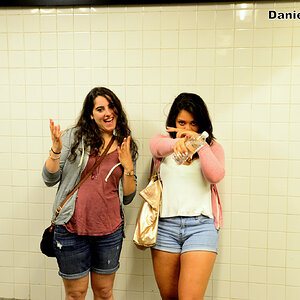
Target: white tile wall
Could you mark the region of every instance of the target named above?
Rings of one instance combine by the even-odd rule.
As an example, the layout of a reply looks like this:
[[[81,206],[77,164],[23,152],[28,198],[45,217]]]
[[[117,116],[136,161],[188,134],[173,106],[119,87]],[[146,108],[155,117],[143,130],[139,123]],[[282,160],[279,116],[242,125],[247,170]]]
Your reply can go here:
[[[224,226],[220,235],[220,252],[206,294],[206,300],[236,299],[295,300],[299,298],[300,254],[300,211],[299,207],[300,159],[300,86],[300,20],[268,20],[268,9],[286,12],[299,11],[300,4],[296,1],[149,6],[109,7],[0,9],[0,192],[0,297],[37,300],[46,299],[64,299],[64,290],[58,276],[55,260],[45,258],[39,251],[40,236],[49,219],[55,188],[45,188],[40,177],[41,168],[49,147],[48,118],[54,118],[64,128],[73,124],[80,110],[85,95],[93,86],[102,85],[111,88],[122,99],[129,118],[133,133],[140,147],[140,157],[138,162],[139,190],[147,183],[150,154],[148,145],[151,135],[163,131],[166,116],[172,101],[180,91],[198,92],[208,104],[215,128],[215,135],[225,148],[227,176],[219,186],[224,208]],[[150,252],[136,250],[131,240],[140,199],[137,197],[127,209],[127,234],[121,258],[121,267],[116,277],[115,300],[146,300],[160,299],[153,274]],[[93,299],[90,289],[87,298]]]

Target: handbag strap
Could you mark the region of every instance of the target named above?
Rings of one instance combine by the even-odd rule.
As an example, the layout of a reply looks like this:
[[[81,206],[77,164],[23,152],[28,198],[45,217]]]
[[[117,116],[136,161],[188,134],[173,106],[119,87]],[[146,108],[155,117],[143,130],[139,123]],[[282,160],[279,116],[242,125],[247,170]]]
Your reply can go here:
[[[57,207],[56,211],[55,216],[52,221],[51,224],[49,231],[51,232],[55,226],[54,223],[61,210],[64,205],[68,200],[75,192],[86,180],[92,173],[100,164],[109,150],[113,143],[115,138],[113,135],[109,143],[102,154],[99,159],[93,166],[89,171],[79,182],[68,195],[61,204]]]
[[[149,179],[150,181],[151,176],[152,178],[154,167],[154,161],[152,158],[151,163],[150,174]]]
[[[151,161],[150,174],[148,182],[149,181],[150,181],[152,177],[156,177],[158,179],[160,178],[159,174],[159,170],[160,164],[159,165],[158,170],[155,170],[155,165],[153,157]]]

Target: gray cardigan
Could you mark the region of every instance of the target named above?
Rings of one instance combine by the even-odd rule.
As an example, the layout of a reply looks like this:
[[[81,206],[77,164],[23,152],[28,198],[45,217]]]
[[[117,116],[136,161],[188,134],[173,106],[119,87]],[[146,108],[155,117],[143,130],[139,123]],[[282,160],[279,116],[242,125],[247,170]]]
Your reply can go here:
[[[76,159],[73,163],[68,160],[70,153],[71,147],[74,141],[74,134],[77,129],[75,128],[70,128],[62,136],[63,146],[59,163],[59,170],[54,173],[48,171],[45,164],[42,171],[42,176],[44,181],[47,186],[54,186],[57,182],[59,184],[55,199],[53,206],[52,220],[54,218],[56,209],[59,206],[80,180],[81,175],[87,164],[89,157],[90,148],[82,152],[82,154],[77,150],[77,155]],[[77,190],[64,205],[55,222],[55,225],[62,225],[67,223],[73,215],[75,208],[75,204],[77,196],[78,190]],[[119,185],[119,196],[122,209],[123,212],[122,204],[127,205],[132,201],[137,191],[125,196],[124,197],[123,192],[122,176]],[[134,178],[136,183],[136,164],[133,160],[134,168]],[[80,149],[84,149],[83,140],[79,146]]]

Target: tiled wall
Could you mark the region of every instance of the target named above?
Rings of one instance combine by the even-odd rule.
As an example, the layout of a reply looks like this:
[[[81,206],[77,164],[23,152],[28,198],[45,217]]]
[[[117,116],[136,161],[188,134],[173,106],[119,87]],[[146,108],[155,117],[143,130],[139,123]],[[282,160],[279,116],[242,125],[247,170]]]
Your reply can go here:
[[[216,136],[225,148],[227,176],[219,186],[223,203],[225,223],[220,236],[220,252],[207,291],[206,300],[242,299],[261,300],[299,300],[300,284],[300,188],[300,20],[268,20],[269,9],[279,12],[300,12],[300,2],[254,2],[242,4],[229,3],[169,6],[0,9],[0,271],[0,297],[37,300],[65,299],[55,260],[46,258],[39,251],[40,236],[45,226],[49,224],[51,207],[56,188],[45,188],[41,178],[41,169],[50,145],[48,118],[53,118],[65,128],[72,125],[80,109],[84,97],[93,86],[108,86],[122,99],[128,114],[134,135],[138,142],[140,155],[138,163],[139,189],[145,185],[150,161],[149,138],[155,133],[162,131],[170,104],[179,92],[188,91],[199,93],[207,102],[214,122]],[[115,300],[148,300],[160,299],[153,276],[150,253],[137,250],[131,241],[135,219],[140,200],[137,196],[132,205],[126,208],[127,222],[127,236],[122,254],[121,266],[115,282]],[[90,290],[88,299],[92,299]]]

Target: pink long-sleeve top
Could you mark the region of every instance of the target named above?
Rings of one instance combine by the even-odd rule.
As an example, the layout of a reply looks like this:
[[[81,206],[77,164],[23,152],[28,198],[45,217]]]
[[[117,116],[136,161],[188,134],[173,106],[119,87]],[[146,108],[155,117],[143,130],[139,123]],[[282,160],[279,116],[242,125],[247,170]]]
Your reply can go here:
[[[225,160],[224,151],[221,145],[214,140],[211,145],[207,144],[200,148],[198,152],[199,158],[201,163],[201,167],[204,178],[211,184],[211,193],[212,207],[215,223],[216,228],[218,229],[223,226],[223,222],[222,209],[216,185],[225,175]],[[157,171],[160,163],[163,158],[168,156],[174,152],[174,146],[179,139],[174,139],[169,136],[166,136],[158,134],[158,135],[153,136],[150,142],[150,150],[153,156],[155,166]]]

